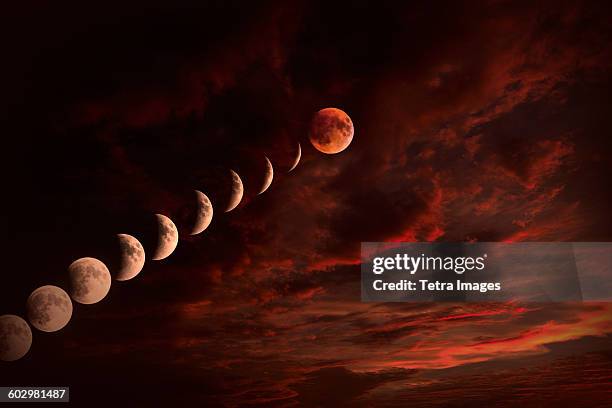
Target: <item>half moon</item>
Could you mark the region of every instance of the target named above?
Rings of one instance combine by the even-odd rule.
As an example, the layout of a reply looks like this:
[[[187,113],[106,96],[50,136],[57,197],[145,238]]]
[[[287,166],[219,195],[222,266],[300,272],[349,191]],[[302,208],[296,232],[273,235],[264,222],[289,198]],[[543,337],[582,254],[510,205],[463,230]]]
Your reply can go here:
[[[156,214],[158,225],[158,237],[157,246],[152,259],[155,260],[161,260],[166,258],[173,253],[177,246],[178,242],[178,231],[176,226],[171,219],[161,214]]]
[[[204,231],[210,224],[212,220],[213,216],[213,209],[212,204],[210,200],[205,194],[198,190],[195,190],[196,197],[197,201],[197,211],[196,220],[193,228],[190,234],[192,235],[196,235]]]
[[[74,261],[68,268],[70,283],[70,295],[74,301],[84,304],[93,304],[98,302],[104,298],[109,292],[111,284],[111,276],[109,271],[105,264],[96,258],[86,257]]]
[[[56,286],[46,285],[39,288],[33,291],[27,300],[26,304],[28,319],[32,325],[39,330],[46,332],[54,332],[63,328],[70,321],[73,310],[73,306],[70,298],[64,290]]]
[[[120,265],[117,273],[115,279],[119,281],[125,281],[133,278],[139,274],[143,268],[145,263],[145,252],[141,243],[133,236],[126,234],[117,234],[117,238],[119,243],[120,253]]]
[[[15,315],[2,315],[0,318],[0,360],[9,362],[18,360],[28,353],[32,343],[32,333],[30,328],[26,321],[20,317]]]
[[[227,212],[231,211],[237,207],[242,199],[244,191],[242,182],[238,174],[235,171],[231,170],[230,171],[232,179],[232,187],[231,185],[232,190],[230,199],[227,207],[224,211]]]
[[[263,185],[257,195],[261,194],[267,190],[271,184],[273,180],[273,168],[271,163],[267,156],[264,156],[266,161],[266,173],[264,179]]]
[[[289,172],[290,172],[296,168],[301,158],[301,146],[299,142],[298,143],[298,151],[297,156],[294,161],[291,167],[288,171]]]

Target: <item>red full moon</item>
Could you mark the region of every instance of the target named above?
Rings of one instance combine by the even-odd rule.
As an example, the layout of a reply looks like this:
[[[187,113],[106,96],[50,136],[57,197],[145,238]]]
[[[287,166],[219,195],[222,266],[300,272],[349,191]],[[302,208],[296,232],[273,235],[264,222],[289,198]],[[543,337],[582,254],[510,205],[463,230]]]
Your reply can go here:
[[[311,123],[310,134],[310,141],[317,150],[327,154],[336,154],[346,149],[352,141],[354,133],[354,129],[353,124],[349,116],[342,110],[335,108],[326,108],[317,112],[313,118]]]

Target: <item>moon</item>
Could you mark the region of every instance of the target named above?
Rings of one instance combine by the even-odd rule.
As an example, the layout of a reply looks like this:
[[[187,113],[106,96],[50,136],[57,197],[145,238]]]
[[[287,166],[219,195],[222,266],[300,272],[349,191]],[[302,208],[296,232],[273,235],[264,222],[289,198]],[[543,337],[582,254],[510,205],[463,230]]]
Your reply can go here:
[[[301,146],[299,142],[298,143],[298,151],[297,156],[294,161],[291,167],[288,171],[289,172],[290,172],[296,168],[301,158]]]
[[[117,238],[119,243],[120,253],[120,265],[116,275],[115,279],[119,281],[125,281],[133,278],[139,274],[144,266],[145,262],[145,252],[141,243],[133,236],[126,234],[117,234]]]
[[[20,317],[15,315],[2,315],[0,318],[0,360],[5,361],[15,361],[23,357],[30,349],[32,342],[32,333],[30,328],[26,321]]]
[[[73,310],[73,306],[70,298],[64,290],[56,286],[46,285],[39,288],[33,291],[27,300],[26,304],[28,319],[31,324],[39,330],[46,332],[54,332],[63,328],[70,321]]]
[[[210,224],[212,220],[213,216],[213,209],[212,204],[210,200],[205,194],[198,190],[195,190],[196,197],[197,201],[197,212],[195,224],[190,234],[192,235],[196,235],[204,231]]]
[[[232,179],[232,191],[230,199],[227,208],[226,207],[225,212],[231,211],[236,208],[242,199],[244,190],[243,188],[243,184],[238,174],[235,171],[231,170],[230,171]]]
[[[158,237],[157,246],[152,259],[155,260],[161,260],[166,258],[173,253],[177,246],[179,236],[177,228],[171,219],[161,214],[156,214],[158,226]]]
[[[258,191],[258,195],[261,194],[267,190],[271,184],[273,180],[273,168],[271,163],[267,156],[264,156],[266,161],[266,173],[264,179],[263,184],[259,192]]]
[[[105,264],[99,260],[94,258],[86,257],[75,261],[68,267],[70,282],[70,295],[72,299],[82,304],[93,304],[98,302],[104,298],[109,292],[111,284],[111,276],[109,271]]]
[[[335,108],[326,108],[317,112],[313,118],[311,123],[310,134],[310,141],[317,150],[327,154],[335,154],[341,152],[347,148],[353,139],[354,131],[353,123],[348,115],[342,110]]]

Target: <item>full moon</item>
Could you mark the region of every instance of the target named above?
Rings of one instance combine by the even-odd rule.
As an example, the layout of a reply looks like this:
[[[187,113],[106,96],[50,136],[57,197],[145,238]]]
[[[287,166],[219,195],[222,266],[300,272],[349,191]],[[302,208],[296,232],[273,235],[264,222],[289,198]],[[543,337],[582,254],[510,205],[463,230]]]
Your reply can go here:
[[[5,361],[15,361],[23,357],[30,349],[32,342],[32,333],[30,328],[26,321],[20,317],[15,315],[2,315],[0,318],[0,360]]]
[[[335,108],[326,108],[317,112],[311,122],[310,135],[310,141],[317,150],[327,154],[333,154],[338,153],[346,149],[352,141],[354,133],[354,129],[353,124],[349,116],[342,110]]]
[[[179,237],[178,231],[176,226],[171,219],[161,214],[156,214],[158,226],[158,235],[157,246],[152,259],[155,260],[161,260],[166,258],[173,253],[177,246]]]
[[[115,279],[119,281],[125,281],[133,278],[139,274],[144,266],[145,262],[145,252],[141,243],[133,236],[126,234],[118,234],[117,237],[119,243],[120,253],[120,265],[117,273]]]
[[[197,203],[197,210],[196,220],[193,228],[190,234],[192,235],[196,235],[204,231],[210,224],[212,220],[213,216],[213,209],[212,204],[209,198],[203,193],[201,191],[195,190],[196,197]]]
[[[109,292],[111,284],[111,276],[109,271],[105,264],[95,258],[85,257],[75,261],[68,267],[70,282],[70,296],[76,301],[83,304],[93,304],[98,302],[104,298]]]
[[[29,297],[26,304],[28,319],[32,325],[39,330],[46,332],[54,332],[60,330],[70,321],[73,310],[73,306],[70,298],[64,290],[56,286],[47,285],[34,290]]]
[[[243,195],[243,184],[238,174],[234,171],[230,169],[231,177],[232,177],[231,196],[227,207],[224,212],[229,212],[236,208],[242,199]]]
[[[273,180],[273,168],[271,163],[267,156],[266,158],[265,156],[266,166],[266,170],[263,183],[258,194],[261,194],[267,190],[271,184]]]

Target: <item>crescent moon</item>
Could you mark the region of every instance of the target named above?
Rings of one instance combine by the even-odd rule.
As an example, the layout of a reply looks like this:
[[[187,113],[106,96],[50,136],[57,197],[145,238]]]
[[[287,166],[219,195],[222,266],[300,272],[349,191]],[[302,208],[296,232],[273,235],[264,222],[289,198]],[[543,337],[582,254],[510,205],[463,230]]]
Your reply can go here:
[[[213,216],[213,209],[212,204],[208,197],[205,194],[198,190],[195,190],[196,197],[198,206],[197,210],[197,214],[195,224],[190,234],[192,235],[196,235],[204,231],[210,224],[212,220]]]
[[[161,214],[156,214],[158,226],[158,237],[157,246],[152,259],[155,260],[161,260],[167,258],[176,249],[178,242],[178,229],[171,219]]]
[[[56,286],[48,285],[37,288],[32,292],[27,300],[26,304],[28,319],[32,325],[39,330],[46,332],[54,332],[60,330],[70,321],[73,310],[73,306],[69,295],[62,289]]]
[[[111,276],[109,271],[105,264],[96,258],[86,257],[74,261],[68,268],[70,280],[70,294],[72,299],[82,304],[93,304],[98,302],[104,298],[109,292],[111,285]]]
[[[242,199],[244,190],[243,188],[243,184],[238,174],[235,171],[231,170],[230,171],[232,179],[232,193],[227,207],[225,213],[231,211],[236,208]]]
[[[266,161],[266,172],[263,184],[259,192],[258,191],[258,195],[261,194],[267,190],[271,184],[273,180],[273,168],[271,163],[267,156],[264,156]]]
[[[301,158],[301,146],[299,142],[298,143],[298,151],[297,156],[294,161],[291,167],[288,171],[289,172],[290,172],[296,168]]]
[[[145,252],[141,243],[133,236],[126,234],[116,234],[119,242],[120,254],[120,265],[117,273],[115,279],[119,281],[125,281],[133,278],[139,274],[143,268],[145,263]]]

